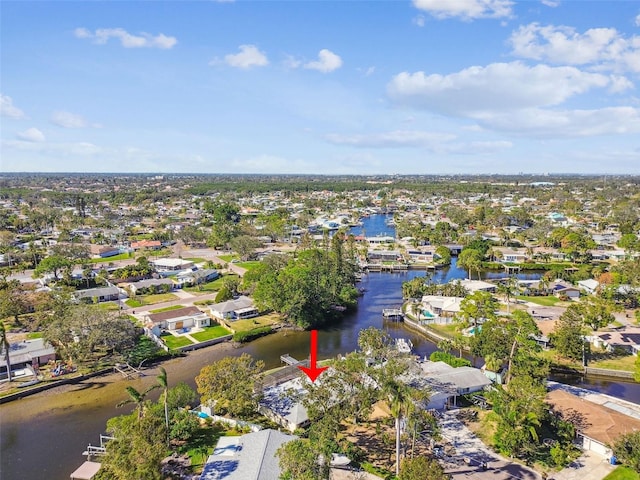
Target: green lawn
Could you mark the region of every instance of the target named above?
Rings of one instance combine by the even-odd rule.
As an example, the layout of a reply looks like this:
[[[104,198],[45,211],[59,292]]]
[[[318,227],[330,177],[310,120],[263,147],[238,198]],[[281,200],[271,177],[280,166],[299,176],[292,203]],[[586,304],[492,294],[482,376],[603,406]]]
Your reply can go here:
[[[537,304],[543,306],[553,306],[557,304],[561,300],[557,297],[551,296],[517,296],[517,299]]]
[[[612,356],[609,355],[601,360],[597,360],[593,359],[588,363],[590,367],[625,371],[629,371],[631,372],[635,371],[635,361],[637,357],[632,355],[616,356]],[[597,358],[597,354],[593,356]]]
[[[161,336],[161,338],[170,350],[175,350],[181,347],[193,344],[193,343],[188,337],[182,336],[177,337],[170,334],[166,334]]]
[[[280,318],[278,314],[273,313],[271,314],[263,315],[258,317],[230,322],[229,321],[229,325],[237,332],[243,332],[252,330],[258,328],[272,325],[276,324],[280,322]]]
[[[235,264],[238,266],[245,269],[250,270],[261,264],[261,262],[259,261],[245,261],[247,262],[242,262]]]
[[[174,310],[178,309],[185,308],[184,305],[172,305],[174,306],[170,306],[152,310],[149,311],[149,313],[157,313]]]
[[[230,262],[233,259],[238,257],[235,255],[218,255],[217,257],[226,262]]]
[[[126,300],[125,303],[129,306],[134,308],[147,305],[153,305],[158,303],[162,303],[180,299],[177,295],[170,293],[163,293],[159,294],[155,294],[139,296]]]
[[[207,327],[204,331],[190,334],[192,337],[201,342],[209,340],[220,337],[225,335],[229,335],[231,332],[224,327],[219,325],[214,325],[216,326]]]
[[[98,308],[109,311],[116,311],[120,309],[120,307],[117,303],[113,302],[102,302],[97,304]]]
[[[448,324],[440,324],[432,323],[424,326],[444,336],[449,338],[454,337],[458,334],[458,326],[455,322]]]
[[[180,299],[177,295],[170,293],[162,293],[160,294],[153,294],[140,297],[144,305],[151,305]]]
[[[121,253],[121,254],[109,257],[101,258],[92,258],[84,260],[82,260],[88,263],[108,263],[113,261],[122,260],[133,258],[134,258],[133,253]]]
[[[222,275],[215,280],[198,286],[186,287],[182,290],[192,293],[197,294],[207,294],[219,291],[223,284],[224,278],[235,277],[239,277],[235,274],[226,274]]]
[[[43,336],[43,332],[32,332],[27,334],[27,338],[28,340],[42,338]]]
[[[602,480],[640,480],[640,475],[636,472],[630,468],[625,466],[619,466]]]
[[[207,261],[207,259],[198,257],[190,257],[188,258],[184,258],[184,260],[191,261],[195,263],[206,263]]]

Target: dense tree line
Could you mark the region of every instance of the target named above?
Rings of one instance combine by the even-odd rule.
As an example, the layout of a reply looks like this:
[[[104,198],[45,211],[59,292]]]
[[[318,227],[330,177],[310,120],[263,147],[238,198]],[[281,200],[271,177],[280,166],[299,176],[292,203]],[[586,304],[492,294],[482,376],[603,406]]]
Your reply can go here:
[[[341,316],[345,309],[356,308],[358,293],[355,285],[355,248],[352,237],[346,238],[344,234],[338,233],[331,238],[330,246],[325,244],[327,248],[312,248],[299,252],[297,256],[286,262],[265,262],[255,270],[250,278],[255,279],[255,283],[249,286],[253,291],[253,296],[258,307],[263,310],[272,310],[283,315],[288,322],[304,328],[317,327]]]

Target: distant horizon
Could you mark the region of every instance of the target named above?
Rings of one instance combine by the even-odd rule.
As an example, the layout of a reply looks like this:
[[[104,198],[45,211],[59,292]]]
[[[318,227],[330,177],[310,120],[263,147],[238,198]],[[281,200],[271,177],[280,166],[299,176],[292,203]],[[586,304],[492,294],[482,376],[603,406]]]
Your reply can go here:
[[[356,173],[350,174],[328,173],[267,173],[235,172],[231,173],[215,172],[163,172],[155,171],[143,172],[82,172],[76,171],[62,172],[33,171],[9,172],[0,172],[0,179],[4,176],[25,176],[32,175],[45,176],[49,175],[58,176],[70,175],[77,176],[98,176],[102,175],[115,176],[177,176],[181,177],[198,176],[254,176],[295,177],[360,177],[364,178],[381,177],[505,177],[539,177],[543,178],[566,177],[640,177],[640,173],[626,173],[610,174],[593,172],[589,173],[567,172],[533,173],[433,173],[378,174],[360,174]]]

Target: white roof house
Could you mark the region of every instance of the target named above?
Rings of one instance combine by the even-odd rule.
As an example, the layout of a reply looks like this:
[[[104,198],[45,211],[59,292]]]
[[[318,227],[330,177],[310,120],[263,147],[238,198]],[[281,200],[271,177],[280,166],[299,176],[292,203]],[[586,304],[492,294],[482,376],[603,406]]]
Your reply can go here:
[[[261,430],[261,431],[235,437],[220,437],[213,454],[209,456],[199,480],[272,480],[280,478],[281,473],[279,465],[279,460],[276,453],[281,446],[297,438],[271,429]]]
[[[190,268],[194,266],[194,262],[186,260],[179,258],[162,258],[149,261],[158,271],[177,271],[184,270]]]
[[[590,294],[595,294],[599,286],[599,282],[597,280],[593,279],[588,279],[586,280],[581,280],[577,282],[578,287]]]

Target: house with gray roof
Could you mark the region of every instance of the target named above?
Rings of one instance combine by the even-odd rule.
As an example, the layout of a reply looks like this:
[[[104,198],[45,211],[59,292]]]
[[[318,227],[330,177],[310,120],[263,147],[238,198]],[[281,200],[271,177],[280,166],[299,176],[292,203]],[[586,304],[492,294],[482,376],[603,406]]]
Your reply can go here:
[[[215,304],[210,306],[210,311],[213,316],[225,320],[236,320],[255,317],[259,315],[259,311],[255,306],[252,299],[243,295],[235,299]]]
[[[120,290],[114,286],[110,286],[106,287],[101,287],[82,290],[79,290],[73,293],[73,295],[77,300],[81,300],[87,302],[92,302],[94,298],[99,302],[113,301],[119,299]]]
[[[235,437],[221,437],[213,453],[208,458],[199,480],[274,480],[280,478],[281,472],[279,465],[279,460],[275,453],[281,446],[297,438],[297,437],[269,429]]]
[[[210,326],[210,317],[205,313],[201,311],[196,306],[192,306],[155,313],[149,313],[144,316],[145,326],[158,336],[160,335],[162,329],[170,330],[174,331],[183,329],[196,328],[202,328]]]

